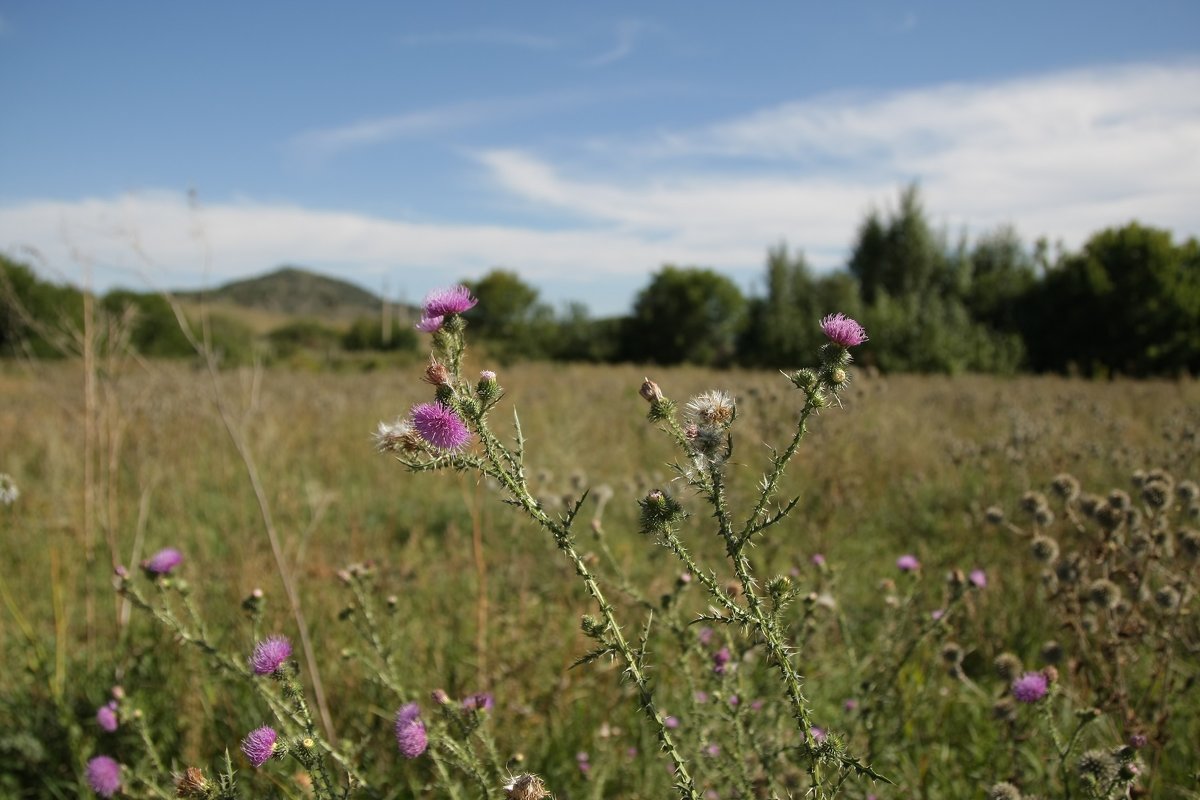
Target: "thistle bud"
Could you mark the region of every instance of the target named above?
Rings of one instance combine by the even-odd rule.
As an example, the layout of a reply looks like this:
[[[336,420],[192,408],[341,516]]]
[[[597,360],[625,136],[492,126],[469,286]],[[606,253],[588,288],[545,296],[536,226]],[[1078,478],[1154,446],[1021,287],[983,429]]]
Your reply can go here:
[[[663,395],[658,385],[646,377],[639,390],[639,395],[652,405],[663,401]]]
[[[188,767],[176,778],[176,796],[182,798],[204,798],[208,796],[209,784],[200,769],[196,767]]]
[[[653,490],[647,494],[645,498],[638,501],[641,511],[641,532],[646,534],[653,533],[660,533],[674,528],[684,516],[684,511],[677,501],[668,494],[660,490]]]
[[[443,364],[432,358],[425,371],[424,377],[424,381],[436,387],[448,386],[451,381],[451,374],[448,368]]]

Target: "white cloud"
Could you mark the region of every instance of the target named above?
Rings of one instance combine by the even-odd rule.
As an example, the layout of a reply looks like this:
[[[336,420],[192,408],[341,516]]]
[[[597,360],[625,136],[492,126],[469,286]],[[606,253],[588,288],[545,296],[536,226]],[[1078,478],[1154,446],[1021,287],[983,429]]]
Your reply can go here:
[[[646,28],[645,24],[636,20],[621,20],[616,27],[616,41],[610,49],[586,61],[587,66],[595,67],[604,66],[624,59],[630,56],[633,52],[639,36]]]

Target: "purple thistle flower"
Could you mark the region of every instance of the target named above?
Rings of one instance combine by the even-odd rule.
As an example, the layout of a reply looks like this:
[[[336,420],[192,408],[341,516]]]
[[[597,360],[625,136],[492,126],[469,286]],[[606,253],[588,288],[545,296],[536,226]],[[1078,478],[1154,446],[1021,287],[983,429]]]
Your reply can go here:
[[[257,644],[250,659],[250,665],[255,673],[259,675],[269,675],[276,672],[292,654],[292,647],[290,641],[284,636],[275,636],[265,639]]]
[[[707,756],[713,757],[717,757],[720,753],[720,746],[714,743],[709,745],[705,748],[705,752]]]
[[[490,711],[494,705],[494,698],[491,692],[478,692],[467,696],[463,699],[462,704],[464,709],[469,710]]]
[[[465,445],[471,438],[471,434],[466,425],[452,408],[440,403],[422,403],[414,407],[412,411],[413,426],[421,438],[434,447],[444,450],[455,450]]]
[[[677,717],[669,715],[664,719],[664,726],[669,729],[674,729],[678,728],[680,723]]]
[[[843,706],[845,712],[851,713],[857,710],[859,704],[857,700],[853,698],[851,698],[844,701]]]
[[[810,560],[812,564],[818,567],[824,566],[826,562],[824,555],[819,553],[817,553],[812,555]]]
[[[910,554],[905,554],[898,558],[896,562],[896,567],[903,572],[912,572],[917,570],[921,567],[919,560],[914,556]]]
[[[712,656],[713,664],[713,670],[715,674],[720,675],[725,674],[728,665],[731,659],[731,653],[727,647],[722,647]]]
[[[172,548],[164,548],[141,563],[143,570],[152,575],[164,575],[168,574],[183,561],[183,555],[179,550]]]
[[[944,617],[945,613],[945,609],[936,609],[930,612],[930,616],[933,621],[940,621]]]
[[[814,740],[819,743],[824,742],[827,735],[825,730],[815,725],[810,727],[810,732]]]
[[[250,732],[241,742],[242,751],[253,766],[259,768],[271,758],[274,753],[278,734],[274,729],[269,726],[264,725]]]
[[[99,708],[96,713],[96,721],[100,728],[106,732],[112,733],[118,729],[118,718],[116,713],[117,703],[113,701]]]
[[[432,333],[440,329],[444,321],[444,316],[439,315],[435,316],[424,316],[413,326],[419,331],[427,333]]]
[[[111,757],[104,755],[100,755],[92,758],[88,763],[86,769],[86,779],[90,787],[99,795],[106,798],[111,797],[121,789],[121,765]]]
[[[477,304],[478,300],[472,296],[469,289],[465,286],[460,284],[448,288],[435,290],[429,293],[425,298],[422,309],[424,317],[443,317],[450,314],[460,314],[472,308]]]
[[[406,758],[413,759],[424,753],[427,748],[428,742],[425,726],[419,717],[420,713],[419,705],[415,702],[404,705],[397,711],[395,725],[395,735],[400,753]]]
[[[868,340],[867,334],[861,324],[841,313],[824,316],[820,324],[824,333],[830,341],[843,347],[849,347],[859,345]]]
[[[699,690],[694,693],[694,699],[696,703],[700,704],[704,704],[709,702],[709,697],[708,693],[702,690]]]
[[[1046,676],[1040,672],[1028,672],[1013,681],[1011,688],[1015,699],[1023,703],[1034,703],[1043,698],[1048,690],[1048,682]]]
[[[973,569],[969,574],[969,580],[971,584],[980,589],[986,588],[988,581],[986,574],[983,569]]]

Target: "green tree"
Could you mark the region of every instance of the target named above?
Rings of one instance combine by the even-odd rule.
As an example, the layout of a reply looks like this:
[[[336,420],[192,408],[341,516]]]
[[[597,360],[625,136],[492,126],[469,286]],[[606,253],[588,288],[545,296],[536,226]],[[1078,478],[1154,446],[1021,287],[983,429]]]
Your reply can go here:
[[[712,365],[726,365],[733,357],[738,336],[744,321],[745,299],[736,285],[728,278],[710,269],[667,265],[654,275],[650,283],[638,295],[624,334],[623,354],[627,359],[665,364],[690,363]]]
[[[133,315],[129,341],[133,349],[145,356],[160,357],[186,357],[195,355],[195,350],[182,331],[177,317],[168,300],[160,294],[137,293],[129,290],[115,289],[107,293],[101,302],[101,308],[107,313],[114,316]]]
[[[0,354],[7,355],[26,353],[39,357],[54,357],[66,355],[74,345],[74,336],[83,328],[83,294],[73,287],[53,284],[39,279],[32,268],[0,255]]]
[[[1114,371],[1136,375],[1165,374],[1181,370],[1200,371],[1200,246],[1194,238],[1175,245],[1170,231],[1148,227],[1133,222],[1119,228],[1109,228],[1093,235],[1080,252],[1062,255],[1030,297],[1031,313],[1025,332],[1035,368],[1061,370],[1073,365],[1091,375]]]
[[[946,276],[951,266],[946,256],[944,242],[928,223],[917,186],[913,184],[902,190],[898,208],[884,219],[875,211],[871,211],[860,227],[848,267],[851,274],[858,280],[863,300],[868,304],[874,303],[883,293],[896,297],[926,292],[937,286],[942,290],[956,282]]]

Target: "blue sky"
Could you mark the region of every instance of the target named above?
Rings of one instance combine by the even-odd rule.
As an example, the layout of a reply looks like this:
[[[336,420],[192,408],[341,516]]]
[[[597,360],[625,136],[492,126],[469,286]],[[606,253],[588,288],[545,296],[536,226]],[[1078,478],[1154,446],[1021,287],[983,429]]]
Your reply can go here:
[[[580,299],[597,314],[622,312],[663,262],[712,266],[753,290],[769,246],[785,240],[822,270],[843,266],[856,229],[868,209],[889,207],[902,184],[919,180],[931,219],[957,237],[1012,223],[1028,242],[1042,234],[1077,247],[1092,231],[1133,219],[1200,236],[1200,2],[948,2],[602,3],[0,2],[0,249],[36,263],[51,278],[139,288],[192,288],[297,263],[414,301],[435,287],[503,266],[517,271],[553,303]]]

